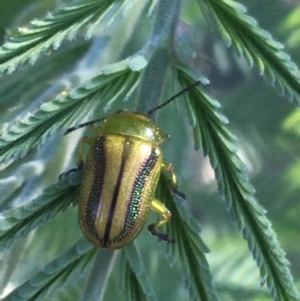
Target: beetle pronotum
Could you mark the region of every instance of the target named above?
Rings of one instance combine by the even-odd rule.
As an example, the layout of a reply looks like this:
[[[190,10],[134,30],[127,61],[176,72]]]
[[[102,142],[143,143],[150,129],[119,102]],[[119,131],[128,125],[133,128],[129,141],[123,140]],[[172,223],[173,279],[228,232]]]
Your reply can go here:
[[[160,145],[169,138],[149,116],[201,82],[196,82],[160,105],[148,111],[146,115],[136,112],[122,111],[103,118],[84,123],[67,130],[65,135],[79,128],[91,125],[95,134],[94,138],[87,136],[82,139],[79,151],[79,159],[77,167],[62,174],[60,178],[73,172],[80,171],[84,172],[78,206],[79,220],[83,233],[95,246],[110,249],[117,249],[123,247],[135,239],[144,226],[150,209],[160,214],[163,219],[148,226],[148,230],[155,236],[172,243],[167,234],[160,233],[156,230],[171,219],[171,212],[154,196],[161,171],[165,170],[171,173],[172,192],[183,199],[185,195],[177,190],[177,179],[172,165],[163,161]],[[83,147],[84,143],[89,145],[89,151],[84,160]],[[101,122],[101,126],[95,126],[96,122]]]

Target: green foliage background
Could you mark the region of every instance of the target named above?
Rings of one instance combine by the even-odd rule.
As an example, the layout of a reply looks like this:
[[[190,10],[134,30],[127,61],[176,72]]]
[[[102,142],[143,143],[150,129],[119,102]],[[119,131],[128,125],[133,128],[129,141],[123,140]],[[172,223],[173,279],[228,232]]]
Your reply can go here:
[[[190,300],[252,300],[299,300],[300,274],[300,193],[299,136],[300,112],[294,107],[299,105],[300,95],[299,71],[294,63],[299,63],[300,29],[300,11],[296,1],[244,1],[236,2],[220,0],[177,1],[60,1],[12,0],[0,2],[0,27],[3,46],[0,50],[0,154],[2,164],[0,168],[0,249],[1,297],[6,300]],[[76,148],[83,132],[79,131],[63,137],[65,128],[84,121],[104,116],[123,108],[145,112],[196,80],[201,80],[203,85],[161,110],[155,118],[171,139],[163,147],[166,160],[176,167],[181,189],[188,196],[185,205],[170,195],[166,177],[161,178],[158,194],[174,215],[166,230],[177,242],[173,245],[158,243],[145,229],[134,243],[120,251],[97,250],[82,237],[77,219],[76,203],[81,177],[75,174],[58,182],[58,174],[76,165]],[[56,7],[74,7],[50,14]],[[32,19],[44,20],[27,27]],[[268,211],[266,220],[264,210],[255,199]],[[248,181],[247,174],[257,193]],[[151,214],[149,221],[157,217]]]

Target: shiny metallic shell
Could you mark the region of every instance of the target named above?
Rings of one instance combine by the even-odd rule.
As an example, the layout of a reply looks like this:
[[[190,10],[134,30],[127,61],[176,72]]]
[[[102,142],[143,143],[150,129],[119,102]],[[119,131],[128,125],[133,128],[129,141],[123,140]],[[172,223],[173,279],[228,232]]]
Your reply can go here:
[[[86,237],[95,245],[102,248],[113,249],[117,249],[123,247],[135,239],[143,227],[148,216],[150,204],[153,198],[161,170],[162,156],[160,148],[151,142],[128,135],[117,133],[105,133],[98,136],[94,139],[89,151],[84,167],[84,174],[79,201],[79,220],[83,231]]]

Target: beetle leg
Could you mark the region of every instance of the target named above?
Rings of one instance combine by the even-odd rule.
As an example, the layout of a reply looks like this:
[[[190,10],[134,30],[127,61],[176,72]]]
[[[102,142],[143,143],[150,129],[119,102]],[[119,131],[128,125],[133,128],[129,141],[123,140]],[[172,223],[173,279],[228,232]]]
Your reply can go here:
[[[83,147],[85,143],[90,144],[91,137],[86,136],[84,137],[83,137],[80,143],[78,156],[77,167],[71,169],[67,171],[60,174],[59,179],[63,178],[64,177],[68,176],[73,173],[78,172],[84,171],[83,170],[84,166],[84,162]]]
[[[182,199],[185,199],[185,194],[179,191],[178,192],[177,185],[177,179],[174,168],[170,163],[163,162],[161,166],[161,168],[166,170],[170,172],[171,172],[171,183],[172,187],[171,188],[172,192],[178,197]]]
[[[169,210],[167,209],[163,203],[156,199],[154,199],[151,201],[150,208],[153,210],[161,215],[162,215],[163,219],[155,223],[149,225],[148,228],[148,229],[153,236],[156,236],[165,241],[172,243],[174,243],[174,240],[168,238],[168,235],[165,233],[159,233],[157,230],[158,227],[160,227],[166,223],[171,219],[171,214]]]

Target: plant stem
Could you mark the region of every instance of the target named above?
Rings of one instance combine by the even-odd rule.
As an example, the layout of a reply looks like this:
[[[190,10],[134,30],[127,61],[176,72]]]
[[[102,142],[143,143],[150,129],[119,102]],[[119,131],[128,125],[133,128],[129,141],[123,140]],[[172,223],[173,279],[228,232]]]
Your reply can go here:
[[[146,112],[157,105],[161,96],[168,67],[168,53],[172,48],[173,33],[179,16],[181,0],[176,0],[172,1],[159,1],[159,2],[156,14],[156,20],[151,37],[145,47],[141,52],[145,57],[151,59],[144,74],[138,99],[137,111],[142,112]]]
[[[112,270],[117,253],[105,250],[100,250],[98,253],[93,263],[93,266],[90,272],[86,287],[84,291],[82,296],[81,301],[95,300],[99,300],[99,301],[103,300],[105,291],[107,287],[107,282]]]

